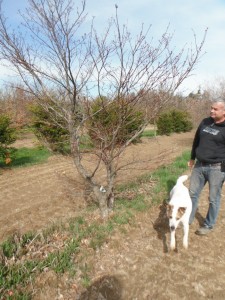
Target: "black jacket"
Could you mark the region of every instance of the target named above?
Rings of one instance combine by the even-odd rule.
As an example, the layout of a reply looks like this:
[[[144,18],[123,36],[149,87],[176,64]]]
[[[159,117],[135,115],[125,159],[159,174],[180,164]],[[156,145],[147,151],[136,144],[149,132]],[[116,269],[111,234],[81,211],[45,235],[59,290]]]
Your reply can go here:
[[[191,159],[196,159],[201,162],[211,163],[215,163],[225,161],[225,122],[215,124],[213,119],[210,117],[203,119],[198,128],[195,135],[193,143],[191,155]]]

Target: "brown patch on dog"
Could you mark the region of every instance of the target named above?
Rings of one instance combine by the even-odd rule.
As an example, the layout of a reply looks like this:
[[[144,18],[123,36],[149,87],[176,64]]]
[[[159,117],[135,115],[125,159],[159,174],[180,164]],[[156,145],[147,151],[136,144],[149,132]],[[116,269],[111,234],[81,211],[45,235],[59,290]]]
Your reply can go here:
[[[186,210],[186,207],[181,207],[178,209],[177,216],[177,220],[181,218],[184,214]]]
[[[169,204],[167,206],[167,214],[168,218],[172,218],[172,213],[174,206]]]
[[[186,210],[186,207],[180,207],[177,212],[176,220],[178,220],[182,217]],[[167,207],[167,214],[168,218],[172,218],[172,214],[174,207],[174,205],[172,205],[168,204]]]

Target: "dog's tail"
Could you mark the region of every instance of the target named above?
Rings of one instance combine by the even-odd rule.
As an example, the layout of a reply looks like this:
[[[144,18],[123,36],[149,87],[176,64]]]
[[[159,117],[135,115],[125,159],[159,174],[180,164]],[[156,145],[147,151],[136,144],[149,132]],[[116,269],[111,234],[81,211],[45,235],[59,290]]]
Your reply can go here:
[[[184,175],[180,176],[177,180],[178,185],[180,183],[182,183],[187,180],[189,176],[187,175]]]

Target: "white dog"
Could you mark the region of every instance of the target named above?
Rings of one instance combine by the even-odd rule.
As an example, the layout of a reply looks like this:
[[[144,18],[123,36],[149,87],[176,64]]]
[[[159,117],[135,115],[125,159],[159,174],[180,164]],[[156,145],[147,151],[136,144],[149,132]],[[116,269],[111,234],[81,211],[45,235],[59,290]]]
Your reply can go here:
[[[170,249],[174,250],[176,246],[175,236],[175,232],[177,227],[181,222],[183,225],[184,234],[183,239],[183,247],[187,249],[188,247],[189,220],[190,215],[192,210],[192,202],[189,193],[188,188],[182,183],[188,179],[188,175],[183,175],[178,178],[176,184],[173,188],[170,193],[170,200],[168,205],[168,209],[169,225],[171,234]]]

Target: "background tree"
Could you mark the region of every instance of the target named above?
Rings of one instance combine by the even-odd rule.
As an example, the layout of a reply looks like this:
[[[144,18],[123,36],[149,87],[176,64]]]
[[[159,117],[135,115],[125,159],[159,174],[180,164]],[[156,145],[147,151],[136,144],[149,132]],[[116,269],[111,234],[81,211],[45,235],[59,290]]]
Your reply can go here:
[[[160,108],[166,103],[180,85],[189,75],[199,58],[205,37],[198,44],[194,36],[194,47],[187,49],[183,48],[179,51],[174,49],[172,43],[172,36],[167,29],[157,41],[149,37],[150,27],[145,31],[143,25],[136,36],[131,34],[126,26],[119,23],[117,5],[115,16],[110,20],[103,33],[98,33],[93,24],[87,34],[83,34],[86,14],[85,9],[85,1],[80,1],[80,8],[76,9],[74,4],[69,0],[28,0],[29,6],[23,16],[22,30],[13,31],[8,26],[2,10],[0,10],[0,54],[3,59],[13,66],[26,88],[35,98],[39,105],[51,114],[57,124],[62,118],[69,135],[71,153],[76,167],[81,176],[86,180],[98,201],[102,218],[107,217],[113,205],[113,190],[116,174],[121,167],[118,163],[118,158],[125,149],[144,129],[148,122],[147,113],[141,125],[121,144],[116,143],[122,127],[126,122],[135,117],[133,112],[140,103],[145,113],[146,113],[148,103],[143,100],[145,95],[153,90],[157,97],[152,104],[151,109],[156,116]],[[80,146],[82,136],[87,133],[87,125],[96,113],[91,109],[92,99],[98,97],[100,101],[99,111],[105,109],[104,96],[109,100],[108,105],[112,102],[117,104],[119,117],[117,123],[113,123],[110,132],[110,139],[102,139],[102,146],[93,151],[95,167],[85,164],[85,157]],[[96,172],[103,167],[105,168],[105,180],[100,182]],[[53,92],[58,97],[52,97]],[[107,148],[107,160],[105,152]],[[96,132],[100,133],[96,127]]]
[[[5,86],[1,88],[0,95],[0,111],[5,114],[9,114],[12,122],[14,126],[15,127],[19,129],[29,125],[31,118],[31,114],[28,108],[31,104],[33,102],[33,98],[30,94],[26,93],[23,87],[19,85],[13,85],[13,84],[9,87]]]

